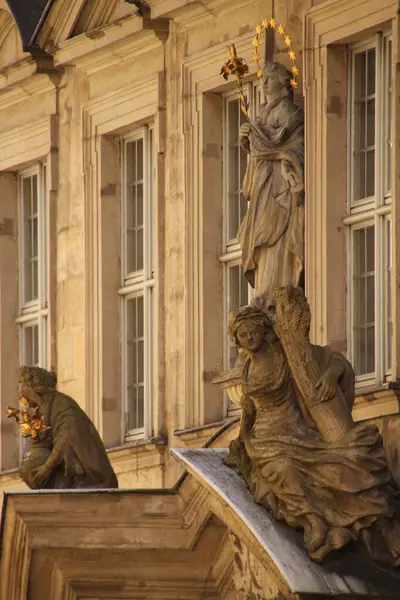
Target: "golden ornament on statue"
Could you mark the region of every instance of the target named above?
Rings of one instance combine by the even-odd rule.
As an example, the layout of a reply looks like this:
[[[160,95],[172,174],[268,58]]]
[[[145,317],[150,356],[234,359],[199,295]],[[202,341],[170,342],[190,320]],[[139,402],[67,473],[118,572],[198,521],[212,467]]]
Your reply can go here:
[[[253,59],[257,66],[257,74],[258,78],[262,78],[262,70],[259,53],[260,39],[261,35],[269,29],[276,30],[284,39],[284,43],[286,47],[291,64],[290,71],[292,75],[290,82],[290,86],[295,90],[298,86],[299,69],[296,65],[296,55],[292,47],[292,42],[290,37],[286,33],[282,23],[278,27],[274,16],[270,19],[264,19],[261,25],[257,25],[255,31],[256,33],[252,40],[253,50]],[[238,56],[235,44],[228,45],[230,58],[223,65],[220,72],[226,81],[231,75],[235,76],[238,81],[241,109],[248,119],[248,113],[249,105],[243,91],[243,78],[249,74],[249,66],[244,58]]]

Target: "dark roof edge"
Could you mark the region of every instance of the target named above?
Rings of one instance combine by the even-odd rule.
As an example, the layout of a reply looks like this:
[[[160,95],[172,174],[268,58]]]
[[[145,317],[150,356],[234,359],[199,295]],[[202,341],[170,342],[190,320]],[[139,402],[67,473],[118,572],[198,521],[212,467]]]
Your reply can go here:
[[[39,47],[36,43],[37,37],[55,0],[30,0],[31,7],[28,11],[26,5],[26,0],[6,0],[18,28],[22,42],[24,52],[38,51]]]

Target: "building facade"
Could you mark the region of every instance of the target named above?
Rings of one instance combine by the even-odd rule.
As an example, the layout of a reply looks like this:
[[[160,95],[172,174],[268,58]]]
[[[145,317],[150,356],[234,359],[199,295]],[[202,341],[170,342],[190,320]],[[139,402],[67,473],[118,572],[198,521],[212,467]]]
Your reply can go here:
[[[99,429],[122,488],[156,488],[172,486],[183,471],[168,453],[174,447],[226,446],[237,433],[238,413],[211,380],[233,360],[225,330],[229,310],[247,304],[252,294],[243,276],[236,233],[247,206],[240,190],[247,159],[239,145],[239,128],[243,119],[236,82],[223,80],[219,73],[231,42],[251,64],[255,27],[273,16],[290,37],[300,75],[295,101],[305,109],[306,211],[306,290],[313,316],[312,341],[330,345],[348,355],[355,368],[357,397],[353,415],[355,420],[374,419],[381,428],[394,472],[398,477],[397,432],[399,427],[400,331],[396,316],[400,307],[399,275],[400,223],[397,213],[399,147],[398,0],[203,0],[149,0],[145,4],[117,0],[54,0],[35,35],[34,47],[25,48],[7,2],[0,0],[0,489],[22,489],[17,470],[24,448],[14,424],[6,421],[6,409],[19,394],[15,371],[20,364],[34,364],[58,371],[59,389],[77,400]],[[254,65],[243,87],[254,115],[261,100],[261,90]],[[288,57],[285,45],[277,36],[274,59],[287,64]]]

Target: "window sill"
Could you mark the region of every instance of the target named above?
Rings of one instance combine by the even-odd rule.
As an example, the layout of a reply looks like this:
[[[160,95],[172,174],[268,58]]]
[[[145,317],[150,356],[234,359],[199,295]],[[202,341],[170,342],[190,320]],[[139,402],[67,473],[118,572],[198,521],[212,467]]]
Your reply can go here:
[[[110,448],[106,450],[112,464],[116,469],[117,474],[121,472],[132,470],[132,461],[141,469],[158,466],[164,463],[164,455],[168,446],[166,438],[161,437],[156,438],[144,439],[132,442],[116,447]]]
[[[400,413],[399,394],[399,390],[390,389],[389,384],[383,384],[380,386],[356,390],[356,397],[352,413],[353,419],[356,422],[374,419],[379,417],[392,415]]]
[[[106,453],[114,453],[127,450],[138,448],[143,448],[147,447],[151,448],[162,447],[166,447],[168,443],[167,439],[162,436],[145,439],[130,440],[119,446],[116,446],[106,449]]]
[[[364,386],[356,384],[355,391],[355,395],[356,399],[361,396],[368,396],[372,394],[377,394],[383,392],[387,392],[389,388],[389,382],[378,385],[376,383],[372,383],[369,385],[364,385]]]
[[[19,473],[19,467],[17,467],[12,469],[1,471],[0,469],[0,477],[5,477],[9,476],[18,475]]]

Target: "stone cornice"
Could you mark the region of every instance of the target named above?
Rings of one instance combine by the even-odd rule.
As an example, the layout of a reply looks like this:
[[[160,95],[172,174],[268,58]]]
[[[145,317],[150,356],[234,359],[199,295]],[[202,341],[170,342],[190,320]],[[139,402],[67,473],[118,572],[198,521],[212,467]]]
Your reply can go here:
[[[33,58],[29,56],[15,63],[4,68],[0,72],[0,90],[17,84],[26,79],[37,73],[37,66]]]
[[[378,3],[367,0],[330,0],[312,7],[305,16],[305,36],[304,43],[305,49],[304,56],[306,76],[304,80],[305,90],[310,86],[318,71],[318,67],[321,63],[323,48],[332,43],[336,43],[342,39],[350,38],[354,34],[369,29],[378,23],[383,23],[395,17],[397,9],[397,0],[382,0]]]
[[[7,83],[7,77],[3,78],[3,73],[0,73],[0,111],[17,103],[33,99],[42,94],[53,91],[55,88],[54,84],[49,77],[45,74],[38,73],[35,64],[28,63],[21,67],[21,79],[16,77],[16,71],[12,71],[15,79],[12,85]],[[24,72],[28,78],[23,77]]]
[[[114,23],[65,41],[58,45],[49,46],[45,49],[54,60],[54,68],[43,68],[30,56],[23,59],[5,68],[0,71],[0,93],[8,87],[12,94],[7,94],[3,102],[0,96],[0,109],[8,105],[10,97],[12,102],[26,99],[24,91],[30,88],[37,90],[43,85],[43,91],[52,85],[47,77],[41,77],[40,82],[27,80],[38,74],[57,72],[64,65],[74,65],[85,71],[89,75],[110,67],[129,61],[146,52],[150,52],[163,44],[168,35],[169,23],[166,19],[144,19],[137,15],[125,17]]]
[[[74,64],[91,73],[121,62],[121,58],[128,60],[163,43],[168,35],[168,21],[162,19],[148,20],[134,14],[117,22],[68,40],[57,47],[46,49],[53,55],[55,66]]]
[[[160,18],[158,17],[172,18],[178,22],[187,23],[194,19],[195,20],[202,17],[208,17],[215,18],[217,13],[225,9],[232,10],[236,6],[241,9],[248,4],[254,5],[254,0],[204,0],[200,2],[197,0],[148,0],[147,3],[151,11],[152,18]]]
[[[28,125],[25,124],[4,132],[0,136],[0,170],[5,170],[14,168],[18,165],[34,160],[46,155],[50,151],[51,143],[51,118],[47,117],[36,121]]]

